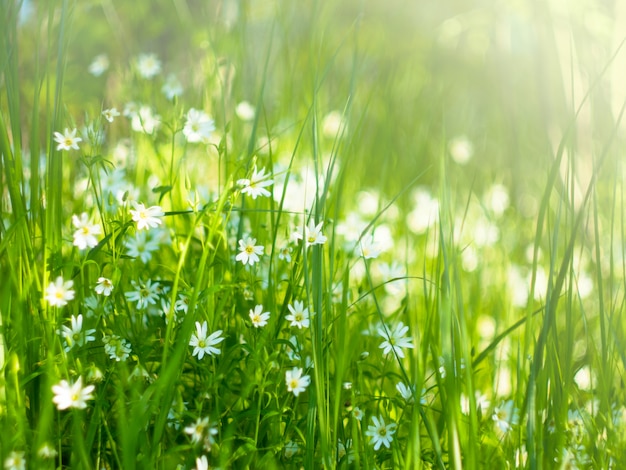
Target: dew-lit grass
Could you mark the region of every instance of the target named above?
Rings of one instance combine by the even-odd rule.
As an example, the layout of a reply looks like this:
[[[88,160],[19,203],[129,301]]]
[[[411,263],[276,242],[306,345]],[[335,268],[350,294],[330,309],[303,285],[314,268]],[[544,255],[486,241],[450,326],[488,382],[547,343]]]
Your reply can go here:
[[[222,468],[620,468],[626,465],[625,329],[626,245],[623,184],[624,95],[623,11],[594,1],[584,5],[460,2],[449,0],[425,7],[402,1],[260,2],[164,0],[130,2],[51,0],[44,2],[6,0],[0,9],[0,212],[0,424],[0,459],[6,468],[189,469]]]

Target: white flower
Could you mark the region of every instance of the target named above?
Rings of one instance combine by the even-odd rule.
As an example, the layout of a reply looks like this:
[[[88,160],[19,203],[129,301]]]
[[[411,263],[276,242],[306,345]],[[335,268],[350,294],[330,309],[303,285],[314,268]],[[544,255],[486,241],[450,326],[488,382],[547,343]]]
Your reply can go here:
[[[178,296],[178,298],[175,303],[174,307],[176,312],[179,312],[188,313],[189,305],[189,298],[187,295],[180,293]]]
[[[183,92],[183,87],[181,83],[175,75],[170,74],[167,78],[161,89],[162,93],[168,98],[166,99],[172,100],[176,97],[181,96]]]
[[[266,326],[270,317],[270,312],[263,312],[263,305],[256,305],[254,310],[250,310],[249,316],[254,327],[257,328]]]
[[[254,119],[255,113],[255,109],[250,103],[246,101],[242,101],[236,106],[235,111],[237,117],[243,121],[250,121]]]
[[[260,245],[255,245],[257,239],[249,237],[246,237],[246,239],[239,240],[239,247],[240,253],[234,258],[238,261],[241,261],[244,265],[248,264],[251,266],[260,260],[260,256],[263,255],[264,247]]]
[[[472,142],[465,136],[458,136],[450,141],[448,145],[448,149],[450,154],[452,158],[456,163],[460,165],[464,165],[472,158],[474,150]]]
[[[205,431],[209,425],[209,418],[205,417],[206,418],[197,418],[196,422],[191,425],[184,428],[184,432],[190,435],[193,443],[199,443],[202,439]]]
[[[203,111],[190,108],[187,114],[187,119],[184,127],[183,132],[188,142],[192,143],[203,142],[207,141],[211,137],[212,133],[215,129],[214,121],[210,117],[210,116]]]
[[[94,289],[96,293],[100,295],[109,296],[114,288],[112,281],[110,279],[103,277],[99,277],[97,285]]]
[[[160,249],[160,241],[156,238],[151,236],[149,232],[143,231],[139,231],[132,237],[125,241],[125,245],[128,255],[135,258],[139,258],[144,264],[149,262],[152,258],[152,253]]]
[[[104,350],[108,354],[110,358],[118,362],[126,360],[130,354],[132,350],[130,344],[124,339],[116,335],[103,335]]]
[[[306,375],[302,376],[303,372],[302,368],[295,367],[291,370],[286,371],[286,380],[287,390],[297,396],[304,391],[309,386],[310,382],[310,376]]]
[[[78,247],[79,250],[83,250],[87,248],[94,248],[98,243],[97,235],[100,235],[102,231],[101,226],[97,224],[93,224],[88,220],[88,216],[86,213],[82,213],[79,217],[75,215],[72,216],[72,222],[76,230],[73,235],[73,245]]]
[[[372,417],[373,425],[368,425],[368,429],[365,434],[371,437],[370,443],[374,445],[374,450],[378,451],[382,444],[386,447],[390,449],[390,445],[394,437],[392,437],[396,430],[397,425],[393,423],[386,425],[382,417],[378,418],[374,416]]]
[[[211,356],[220,354],[221,352],[218,348],[213,347],[223,341],[225,337],[222,337],[222,330],[218,330],[207,337],[207,322],[205,321],[201,324],[200,322],[196,322],[196,333],[192,335],[188,346],[194,347],[192,355],[195,356],[197,355],[198,359],[202,359],[205,354]]]
[[[61,275],[59,276],[54,283],[51,283],[46,290],[45,300],[52,306],[61,307],[67,305],[68,301],[74,299],[75,292],[72,290],[73,282],[72,280],[64,281]]]
[[[382,349],[384,354],[389,354],[393,349],[399,358],[405,358],[402,348],[413,348],[412,339],[405,336],[409,328],[401,322],[392,331],[388,331],[387,328],[378,328],[377,330],[380,336],[381,336],[386,340],[378,346]]]
[[[297,443],[292,440],[291,440],[289,441],[288,441],[284,448],[284,455],[286,459],[290,459],[292,457],[299,451],[299,447]]]
[[[161,217],[165,215],[161,207],[159,206],[153,206],[146,208],[144,204],[140,203],[136,203],[132,202],[134,209],[129,210],[133,219],[137,224],[137,230],[149,229],[157,226],[162,223]]]
[[[323,118],[322,123],[322,131],[323,135],[327,138],[336,138],[340,133],[340,131],[345,131],[346,127],[345,119],[344,121],[342,114],[338,111],[335,110],[330,112]]]
[[[292,323],[289,324],[296,327],[300,329],[304,328],[308,328],[310,323],[309,319],[309,315],[308,308],[305,308],[303,302],[295,301],[293,306],[289,304],[288,308],[291,313],[284,318]]]
[[[327,237],[322,234],[321,229],[322,231],[323,221],[316,225],[312,219],[305,228],[304,232],[304,236],[299,232],[294,233],[294,239],[304,239],[305,241],[306,247],[317,244],[323,244],[327,241]]]
[[[138,283],[133,280],[131,283],[135,289],[134,291],[126,292],[125,295],[128,300],[133,302],[137,302],[137,309],[143,309],[150,305],[155,305],[158,298],[159,284],[158,282],[153,282],[149,280],[145,283]]]
[[[358,407],[354,407],[352,411],[352,415],[356,420],[361,421],[363,417],[363,413],[361,409]]]
[[[496,425],[501,431],[505,433],[512,429],[512,426],[519,424],[519,410],[516,408],[513,400],[509,400],[505,402],[502,402],[499,406],[495,408],[492,417]]]
[[[209,468],[209,464],[206,456],[204,454],[203,456],[196,458],[196,466],[195,470],[208,470]]]
[[[408,386],[403,383],[404,382],[399,382],[396,384],[396,388],[402,397],[407,403],[411,403],[414,401],[415,387],[413,386]]]
[[[373,236],[371,237],[362,239],[359,244],[359,251],[361,256],[365,259],[372,259],[377,258],[380,254],[382,250],[379,243],[375,242]]]
[[[241,192],[250,196],[255,199],[259,196],[269,197],[272,194],[264,188],[273,184],[273,180],[268,178],[269,174],[265,174],[265,170],[263,167],[259,172],[255,166],[253,170],[253,173],[250,179],[241,179],[237,181],[237,185],[243,186]]]
[[[72,150],[70,149],[78,150],[79,148],[78,143],[82,141],[82,138],[76,136],[77,130],[75,127],[71,132],[67,127],[62,135],[60,132],[54,132],[54,139],[57,143],[57,150]]]
[[[137,63],[137,69],[141,77],[149,80],[153,78],[161,72],[161,62],[155,54],[142,54],[138,56]]]
[[[131,119],[131,127],[136,132],[142,132],[148,134],[152,134],[160,127],[161,121],[160,115],[156,114],[151,107],[144,105],[139,106],[131,101],[126,106],[123,114]]]
[[[96,341],[93,335],[96,330],[94,329],[89,329],[83,332],[82,330],[83,322],[83,317],[81,313],[77,316],[71,316],[71,328],[63,325],[60,332],[64,338],[66,343],[65,351],[68,352],[76,345],[80,347],[84,346],[88,342]]]
[[[116,117],[120,116],[120,114],[116,108],[112,108],[110,109],[106,109],[102,111],[102,114],[106,120],[110,123],[112,123]]]
[[[280,249],[278,255],[279,259],[284,261],[288,263],[290,263],[292,260],[291,254],[293,250],[291,246],[288,244],[284,244]]]
[[[4,466],[6,470],[25,470],[26,466],[26,460],[24,456],[24,452],[19,451],[12,451],[7,457],[4,462]]]
[[[43,459],[51,459],[55,458],[58,454],[57,450],[50,444],[51,443],[45,442],[39,449],[37,453],[38,456]]]
[[[101,75],[108,69],[110,64],[108,58],[106,54],[101,54],[96,56],[88,68],[89,73],[97,77]]]
[[[65,380],[61,380],[59,384],[53,386],[52,390],[54,394],[53,401],[59,410],[64,410],[68,408],[75,408],[82,409],[86,408],[86,401],[93,399],[92,393],[95,388],[93,385],[82,386],[82,377],[79,377],[75,383],[71,384]]]

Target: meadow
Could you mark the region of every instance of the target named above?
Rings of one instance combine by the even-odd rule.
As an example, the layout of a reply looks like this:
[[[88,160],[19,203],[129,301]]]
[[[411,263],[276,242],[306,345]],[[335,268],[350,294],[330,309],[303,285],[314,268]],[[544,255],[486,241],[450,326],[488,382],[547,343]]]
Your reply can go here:
[[[331,468],[484,469],[626,469],[626,328],[625,111],[626,11],[616,2],[441,1],[430,4],[402,0],[270,1],[228,0],[0,0],[0,430],[0,461],[6,469],[231,469]]]

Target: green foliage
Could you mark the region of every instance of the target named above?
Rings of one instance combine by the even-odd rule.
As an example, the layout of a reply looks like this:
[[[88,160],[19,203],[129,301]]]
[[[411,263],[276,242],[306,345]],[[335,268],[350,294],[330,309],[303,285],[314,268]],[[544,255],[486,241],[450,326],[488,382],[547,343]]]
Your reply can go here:
[[[618,20],[598,2],[564,8],[551,1],[532,7],[511,1],[467,6],[453,0],[422,6],[399,1],[205,2],[177,0],[127,2],[28,1],[6,0],[0,9],[0,420],[0,458],[6,468],[486,468],[620,468],[626,463],[624,374],[626,334],[623,312],[626,273],[622,149],[624,104],[618,101],[623,83],[615,77],[624,56]]]

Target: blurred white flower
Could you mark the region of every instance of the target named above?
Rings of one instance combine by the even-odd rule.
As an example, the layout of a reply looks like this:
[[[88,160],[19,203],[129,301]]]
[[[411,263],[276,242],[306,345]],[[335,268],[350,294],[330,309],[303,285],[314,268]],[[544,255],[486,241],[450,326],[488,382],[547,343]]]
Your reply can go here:
[[[79,250],[83,250],[97,246],[98,242],[97,236],[102,233],[102,229],[100,225],[90,223],[87,213],[82,213],[79,218],[76,214],[72,216],[72,223],[76,229],[73,235],[73,245],[79,248]]]
[[[187,117],[183,131],[184,134],[188,142],[192,143],[205,142],[209,140],[215,128],[215,123],[208,114],[201,110],[197,110],[192,108],[187,111]]]
[[[151,53],[152,54],[142,54],[138,56],[137,61],[137,69],[140,76],[146,79],[151,80],[161,72],[161,62],[155,54]]]
[[[492,418],[498,428],[504,433],[505,433],[511,430],[513,426],[519,424],[519,410],[516,408],[513,400],[509,400],[502,403],[494,409],[494,412]]]
[[[161,89],[162,93],[165,95],[168,100],[172,100],[176,97],[181,96],[184,90],[182,85],[178,78],[174,75],[170,74],[167,78]]]
[[[115,108],[106,109],[102,111],[102,114],[106,120],[110,123],[112,123],[116,117],[120,116],[120,114],[116,108],[114,107]]]
[[[88,69],[89,73],[97,77],[103,74],[109,67],[110,63],[107,54],[101,54],[96,56],[89,66]]]
[[[237,117],[243,121],[252,121],[255,116],[255,109],[250,103],[246,101],[242,101],[236,106],[235,111]]]
[[[474,151],[473,145],[471,141],[465,136],[459,136],[454,138],[449,142],[448,146],[448,150],[452,158],[456,163],[460,165],[464,165],[472,158]]]

